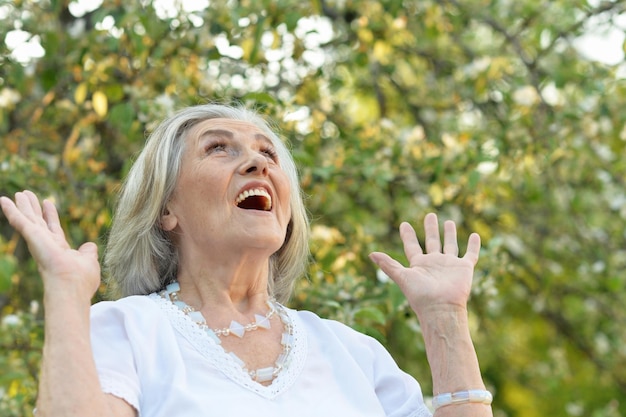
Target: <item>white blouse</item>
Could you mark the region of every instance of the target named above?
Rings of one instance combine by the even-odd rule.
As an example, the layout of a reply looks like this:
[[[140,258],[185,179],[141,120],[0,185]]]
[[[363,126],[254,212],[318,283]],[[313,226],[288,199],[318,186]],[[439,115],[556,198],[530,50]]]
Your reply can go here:
[[[351,417],[383,416],[404,417],[426,417],[431,415],[423,400],[420,387],[416,380],[399,369],[389,354],[379,342],[338,322],[324,319],[310,312],[286,309],[293,324],[293,343],[287,365],[268,387],[254,382],[246,371],[192,320],[169,301],[155,294],[147,296],[130,296],[114,302],[100,302],[91,307],[91,335],[93,352],[103,391],[123,399],[137,409],[140,417],[194,417],[255,415],[283,417]]]

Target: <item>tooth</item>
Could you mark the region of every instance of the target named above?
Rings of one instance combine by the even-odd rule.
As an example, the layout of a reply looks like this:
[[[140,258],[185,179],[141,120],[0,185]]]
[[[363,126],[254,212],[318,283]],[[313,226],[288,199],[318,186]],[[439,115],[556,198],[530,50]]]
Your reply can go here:
[[[256,189],[246,190],[239,195],[236,200],[236,204],[240,203],[247,198],[253,196],[262,196],[267,199],[266,204],[266,210],[270,210],[272,206],[271,197],[269,193],[265,189],[257,188]]]

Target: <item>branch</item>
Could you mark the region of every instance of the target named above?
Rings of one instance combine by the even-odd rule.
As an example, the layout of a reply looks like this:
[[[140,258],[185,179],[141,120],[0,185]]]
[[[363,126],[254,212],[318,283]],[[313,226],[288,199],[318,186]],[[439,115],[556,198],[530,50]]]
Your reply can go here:
[[[534,126],[543,126],[547,114],[552,114],[552,109],[545,101],[540,89],[541,80],[545,75],[538,65],[537,56],[533,59],[524,49],[519,39],[519,34],[512,34],[502,25],[490,16],[479,13],[474,14],[476,19],[490,27],[496,32],[502,35],[526,68],[530,77],[529,82],[536,91],[540,101],[538,110],[533,112]],[[457,0],[445,0],[464,13],[470,15],[461,5]]]
[[[609,1],[601,3],[598,7],[588,10],[579,21],[571,25],[565,29],[558,32],[550,44],[538,53],[538,57],[544,56],[555,47],[559,40],[568,38],[572,33],[576,32],[587,23],[590,18],[601,14],[607,12],[615,11],[617,13],[623,12],[626,7],[623,6],[623,0],[613,2],[609,2]],[[619,10],[617,6],[622,6]]]
[[[379,109],[379,114],[380,118],[386,117],[387,113],[386,98],[383,92],[379,82],[380,74],[380,63],[374,60],[369,67],[372,78],[372,83],[376,96]]]
[[[578,333],[577,326],[573,324],[557,310],[546,307],[538,313],[553,325],[556,330],[572,343],[575,348],[585,356],[600,370],[606,372],[611,375],[613,379],[621,390],[626,394],[626,379],[623,379],[616,371],[615,367],[609,363],[605,363],[597,353],[592,344],[585,338]],[[522,258],[515,255],[511,251],[506,251],[507,255],[523,268],[527,275],[532,278],[537,283],[536,287],[541,288],[542,279]],[[522,285],[531,296],[537,296],[541,293],[535,290],[523,280],[520,279],[516,281]]]

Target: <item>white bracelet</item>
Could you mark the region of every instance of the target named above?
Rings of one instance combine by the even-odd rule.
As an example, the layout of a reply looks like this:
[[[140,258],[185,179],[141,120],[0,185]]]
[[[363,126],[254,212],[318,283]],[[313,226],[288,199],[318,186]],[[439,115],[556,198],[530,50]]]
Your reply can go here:
[[[466,403],[478,403],[488,405],[492,403],[493,397],[489,391],[483,390],[469,390],[465,391],[461,391],[452,393],[446,393],[437,395],[433,398],[432,402],[434,410],[437,410],[438,408],[450,405]]]

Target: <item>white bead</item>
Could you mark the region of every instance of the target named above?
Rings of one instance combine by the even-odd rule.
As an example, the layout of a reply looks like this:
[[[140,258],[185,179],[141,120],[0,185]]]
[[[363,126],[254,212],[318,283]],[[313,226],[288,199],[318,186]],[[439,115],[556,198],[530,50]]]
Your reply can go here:
[[[446,393],[437,395],[434,397],[432,402],[434,410],[437,410],[438,408],[450,405],[466,403],[479,403],[488,405],[492,403],[493,398],[491,392],[484,390],[470,390],[466,391],[462,391],[451,393]]]
[[[281,344],[285,346],[291,346],[292,342],[292,335],[287,333],[283,333],[281,340]]]
[[[200,312],[198,311],[192,311],[188,313],[187,313],[192,320],[198,323],[203,323],[205,322],[204,318]]]
[[[230,324],[229,328],[227,328],[231,331],[229,332],[240,338],[242,338],[243,337],[245,333],[245,329],[243,325],[233,320]]]
[[[493,400],[493,396],[492,395],[489,391],[483,390],[469,390],[469,401],[472,402],[476,402],[486,404],[491,404]]]
[[[256,314],[255,315],[255,322],[256,326],[261,327],[265,329],[270,329],[271,325],[270,321],[267,317]]]
[[[283,367],[287,358],[287,354],[283,352],[283,353],[280,354],[275,363],[276,363],[277,366],[282,367]]]
[[[261,382],[265,382],[269,381],[273,379],[273,374],[274,368],[272,367],[265,367],[267,368],[263,368],[256,370],[255,375],[256,373],[256,381]]]

